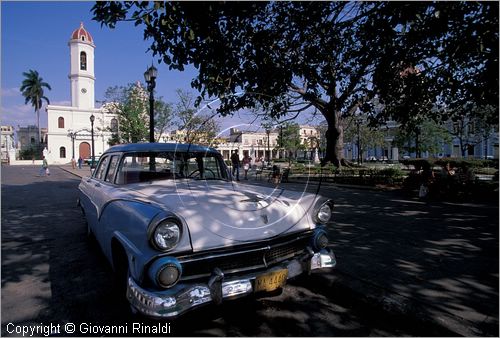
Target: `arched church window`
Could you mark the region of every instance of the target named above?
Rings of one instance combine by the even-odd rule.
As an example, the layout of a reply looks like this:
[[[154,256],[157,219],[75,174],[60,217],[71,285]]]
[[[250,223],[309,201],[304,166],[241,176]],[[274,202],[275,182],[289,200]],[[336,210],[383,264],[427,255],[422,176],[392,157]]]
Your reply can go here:
[[[118,122],[116,118],[113,118],[110,123],[111,131],[113,132],[117,132],[118,130]]]
[[[59,152],[60,158],[66,158],[66,148],[64,147],[60,147]]]
[[[81,37],[82,42],[83,41],[85,41],[85,37],[83,34]]]
[[[86,53],[82,51],[80,54],[80,69],[83,70],[87,70],[87,57]]]
[[[64,119],[63,117],[59,117],[58,120],[58,128],[64,128]]]

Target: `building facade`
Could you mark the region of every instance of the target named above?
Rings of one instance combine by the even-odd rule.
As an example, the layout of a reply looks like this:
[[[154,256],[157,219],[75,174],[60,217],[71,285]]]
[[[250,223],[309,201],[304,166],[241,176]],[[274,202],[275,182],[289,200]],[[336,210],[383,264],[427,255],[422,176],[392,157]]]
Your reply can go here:
[[[434,140],[436,144],[434,152],[421,150],[421,158],[457,158],[480,159],[499,159],[499,139],[498,126],[491,126],[486,131],[469,121],[460,125],[459,123],[451,121],[443,125],[449,134],[448,140],[442,139],[438,137]],[[384,144],[382,145],[369,147],[363,151],[361,157],[363,161],[376,160],[388,160],[397,161],[405,157],[415,158],[417,155],[415,151],[407,151],[408,148],[415,148],[415,139],[410,140],[400,150],[395,143],[396,136],[399,132],[399,125],[393,121],[389,121],[382,129],[384,130]],[[350,140],[345,140],[344,149],[344,158],[351,160],[356,161],[358,157],[358,151],[356,137]]]
[[[238,152],[240,159],[247,155],[251,157],[253,163],[270,159],[271,160],[279,158],[279,152],[276,148],[277,146],[278,132],[272,129],[269,133],[265,132],[242,131],[236,128],[231,128],[230,131],[229,137],[223,139],[219,139],[218,143],[213,145],[222,155],[225,160],[229,160],[231,155],[234,151]]]
[[[214,142],[214,147],[220,151],[224,159],[229,160],[233,151],[237,151],[241,160],[246,155],[251,157],[253,163],[263,161],[273,160],[286,158],[287,154],[286,149],[280,149],[278,142],[279,142],[280,128],[264,131],[242,131],[236,128],[231,128],[229,137]],[[318,151],[320,139],[320,134],[317,127],[311,126],[300,126],[298,132],[301,144],[304,146],[303,149],[297,152],[297,158],[304,158],[313,161],[318,161]]]
[[[2,163],[10,163],[11,160],[15,160],[16,152],[16,148],[14,138],[14,126],[1,126],[0,128],[1,132],[0,137],[0,155]]]
[[[108,142],[111,137],[111,125],[116,122],[116,116],[103,109],[95,108],[95,93],[94,54],[95,46],[92,36],[84,27],[82,23],[71,35],[68,45],[70,50],[70,71],[69,76],[70,84],[71,106],[63,106],[49,105],[46,109],[48,116],[47,141],[47,158],[50,163],[62,164],[70,162],[73,157],[76,161],[80,156],[84,159],[91,157],[93,147],[95,156],[99,156],[109,147]]]

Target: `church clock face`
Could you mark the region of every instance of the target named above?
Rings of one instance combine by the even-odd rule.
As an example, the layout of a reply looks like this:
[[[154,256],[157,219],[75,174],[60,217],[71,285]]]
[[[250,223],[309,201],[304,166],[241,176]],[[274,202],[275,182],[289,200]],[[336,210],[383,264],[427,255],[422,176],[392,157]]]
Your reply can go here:
[[[87,91],[87,89],[86,88],[82,88],[81,91],[81,93],[85,94]]]

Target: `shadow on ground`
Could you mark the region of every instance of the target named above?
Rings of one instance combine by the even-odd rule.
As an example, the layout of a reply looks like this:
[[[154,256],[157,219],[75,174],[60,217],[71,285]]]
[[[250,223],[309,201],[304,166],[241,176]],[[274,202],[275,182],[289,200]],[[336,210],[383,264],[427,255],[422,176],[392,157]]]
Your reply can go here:
[[[329,231],[339,263],[338,270],[327,276],[315,274],[308,279],[300,279],[289,284],[279,297],[241,300],[218,307],[210,306],[171,323],[172,335],[201,336],[388,336],[407,335],[427,336],[452,335],[463,331],[443,329],[437,326],[417,327],[416,322],[405,317],[391,314],[391,307],[413,306],[407,299],[421,301],[424,316],[435,317],[444,314],[459,319],[477,335],[498,335],[498,206],[461,205],[448,203],[427,204],[402,196],[396,192],[382,192],[335,189],[336,210]],[[86,226],[76,203],[78,180],[69,178],[55,175],[29,184],[2,184],[2,335],[6,335],[5,324],[11,322],[17,325],[35,325],[41,323],[92,323],[96,325],[129,324],[139,319],[130,317],[124,299],[112,292],[112,272],[100,251],[86,240]],[[382,287],[388,300],[374,307],[364,300],[370,297],[366,282]],[[359,282],[365,293],[353,298],[356,291],[348,287]],[[381,311],[379,305],[390,311]]]

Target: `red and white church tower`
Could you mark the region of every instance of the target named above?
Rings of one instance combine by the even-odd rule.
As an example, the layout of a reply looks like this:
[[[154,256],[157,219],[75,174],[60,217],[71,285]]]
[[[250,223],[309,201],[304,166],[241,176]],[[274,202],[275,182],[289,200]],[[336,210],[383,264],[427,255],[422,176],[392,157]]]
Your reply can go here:
[[[109,147],[108,142],[111,137],[110,126],[117,124],[116,116],[103,109],[95,109],[95,64],[94,52],[96,47],[92,36],[81,22],[80,27],[72,32],[68,44],[70,51],[70,69],[69,73],[71,106],[48,105],[46,110],[48,115],[47,148],[46,152],[49,163],[62,164],[71,162],[73,156],[77,161],[80,156],[85,159],[92,157],[91,116],[93,116],[94,146],[95,156],[99,156]]]
[[[94,84],[95,80],[94,71],[94,54],[95,46],[91,34],[85,30],[82,22],[79,28],[72,33],[70,41],[68,43],[70,50],[70,72],[69,77],[71,84],[71,102],[74,107],[86,108],[90,109],[94,108],[95,97],[94,92]]]

